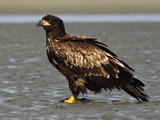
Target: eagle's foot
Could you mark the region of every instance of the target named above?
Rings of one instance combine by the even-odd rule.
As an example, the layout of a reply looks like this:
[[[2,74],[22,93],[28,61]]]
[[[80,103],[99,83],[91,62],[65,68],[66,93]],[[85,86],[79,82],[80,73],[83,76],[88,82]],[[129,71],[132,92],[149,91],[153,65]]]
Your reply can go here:
[[[78,98],[72,95],[71,97],[63,101],[66,103],[70,103],[70,104],[78,102]]]

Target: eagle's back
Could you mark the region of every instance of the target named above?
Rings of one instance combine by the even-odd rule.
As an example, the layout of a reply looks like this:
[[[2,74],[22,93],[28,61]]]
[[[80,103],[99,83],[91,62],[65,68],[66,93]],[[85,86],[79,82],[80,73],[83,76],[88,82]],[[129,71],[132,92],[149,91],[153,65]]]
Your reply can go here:
[[[83,78],[92,76],[97,77],[103,77],[107,79],[111,79],[112,77],[116,79],[119,78],[120,69],[122,71],[126,71],[130,77],[131,76],[132,76],[133,69],[131,69],[128,65],[121,61],[119,59],[116,55],[109,50],[107,46],[97,40],[93,38],[93,39],[89,37],[78,37],[72,36],[74,37],[68,36],[66,38],[55,40],[48,45],[48,51],[47,49],[48,58],[52,64],[54,63],[57,67],[57,69],[60,69],[60,66],[63,66],[63,69],[67,70],[65,76],[68,76],[68,73],[72,73],[73,76],[79,77],[83,77]],[[132,81],[132,79],[131,78],[128,82]],[[62,74],[62,67],[60,71]]]

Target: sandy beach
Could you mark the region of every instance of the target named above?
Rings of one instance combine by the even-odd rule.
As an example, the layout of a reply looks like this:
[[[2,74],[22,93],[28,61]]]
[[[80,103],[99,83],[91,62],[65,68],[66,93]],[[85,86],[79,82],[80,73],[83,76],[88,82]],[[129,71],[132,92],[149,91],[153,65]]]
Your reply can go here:
[[[3,4],[0,4],[0,14],[45,14],[49,13],[56,14],[95,14],[114,13],[160,13],[160,1],[158,0],[146,0],[148,1],[140,0],[99,0],[101,1],[95,0],[80,0],[82,1],[74,0],[62,0],[64,1],[56,0],[45,0],[47,1],[39,0],[26,0],[28,1],[20,0],[15,0],[11,2],[10,0],[0,0],[0,2]]]

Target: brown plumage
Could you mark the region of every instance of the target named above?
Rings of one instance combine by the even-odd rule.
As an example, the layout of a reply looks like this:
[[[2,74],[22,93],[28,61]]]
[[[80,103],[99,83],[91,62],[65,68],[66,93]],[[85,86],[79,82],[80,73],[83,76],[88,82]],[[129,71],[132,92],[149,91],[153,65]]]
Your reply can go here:
[[[77,98],[80,93],[87,93],[87,89],[95,92],[96,93],[100,93],[102,89],[108,90],[106,89],[112,90],[113,88],[122,89],[135,98],[140,101],[148,101],[148,95],[143,90],[144,84],[139,80],[133,77],[134,70],[117,56],[116,54],[109,50],[108,46],[99,41],[95,38],[83,36],[73,36],[66,34],[63,22],[60,18],[51,15],[47,15],[40,20],[37,26],[42,26],[46,32],[46,43],[47,55],[49,60],[52,65],[56,68],[65,76],[69,83],[70,90],[72,91],[73,96],[72,96],[75,101],[70,101],[72,98],[69,99],[69,101],[67,100],[64,102],[73,103],[79,99]]]

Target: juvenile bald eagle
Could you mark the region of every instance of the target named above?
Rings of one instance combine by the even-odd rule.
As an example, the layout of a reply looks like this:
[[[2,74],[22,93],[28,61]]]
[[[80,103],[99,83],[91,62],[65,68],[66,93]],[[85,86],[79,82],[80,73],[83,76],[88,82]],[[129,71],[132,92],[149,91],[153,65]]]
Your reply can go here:
[[[64,100],[64,102],[69,103],[74,103],[78,101],[78,96],[81,92],[82,94],[87,93],[87,89],[96,93],[101,93],[102,89],[107,90],[107,89],[111,90],[115,88],[119,90],[121,89],[128,93],[139,101],[148,101],[149,96],[145,92],[143,88],[144,84],[139,80],[133,77],[134,70],[117,56],[116,54],[109,50],[108,46],[101,42],[96,38],[89,37],[83,36],[72,36],[66,33],[64,25],[62,20],[55,16],[49,15],[45,15],[37,24],[37,26],[42,26],[46,32],[46,46],[47,54],[49,62],[65,76],[69,83],[69,87],[73,95],[69,98]]]

